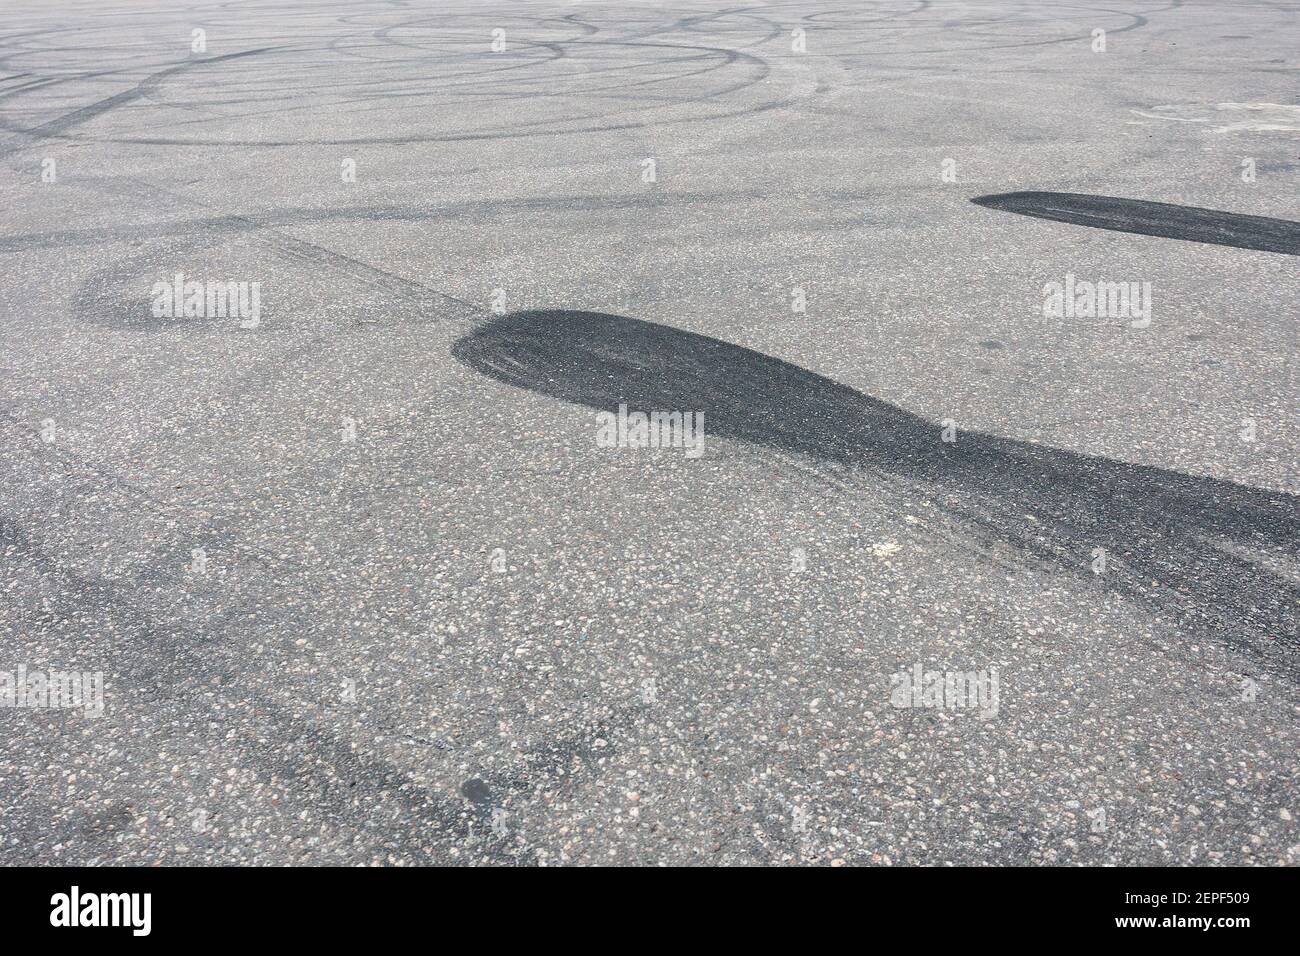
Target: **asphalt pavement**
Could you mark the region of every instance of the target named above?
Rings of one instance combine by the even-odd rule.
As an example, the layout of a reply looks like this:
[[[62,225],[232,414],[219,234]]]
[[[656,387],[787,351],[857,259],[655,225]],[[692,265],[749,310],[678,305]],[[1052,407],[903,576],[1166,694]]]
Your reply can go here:
[[[884,0],[874,3],[532,2],[5,0],[0,26],[0,864],[512,864],[537,865],[1296,864],[1300,734],[1300,309],[1300,20],[1290,3],[1204,0]]]

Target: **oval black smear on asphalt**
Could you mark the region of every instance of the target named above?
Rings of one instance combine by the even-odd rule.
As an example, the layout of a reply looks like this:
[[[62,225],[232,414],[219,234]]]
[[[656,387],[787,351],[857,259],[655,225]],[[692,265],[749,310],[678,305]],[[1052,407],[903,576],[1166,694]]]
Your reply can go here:
[[[532,311],[503,317],[453,343],[452,354],[461,362],[497,380],[599,410],[616,412],[622,402],[632,411],[703,411],[705,436],[721,436],[840,462],[856,462],[873,441],[888,445],[881,453],[914,457],[918,463],[945,457],[932,440],[932,428],[924,420],[787,362],[716,339],[636,319],[600,313],[572,311]]]
[[[480,778],[472,778],[464,782],[461,786],[461,794],[473,804],[478,805],[489,803],[492,795],[488,784]]]
[[[1233,554],[1221,544],[1286,552],[1300,544],[1300,497],[975,432],[958,432],[954,444],[941,441],[941,425],[777,358],[713,338],[628,317],[582,311],[530,311],[500,317],[455,341],[451,350],[456,360],[498,381],[597,410],[702,412],[706,447],[716,438],[734,439],[853,468],[866,480],[900,477],[941,505],[944,514],[973,528],[977,537],[996,539],[1062,571],[1093,577],[1093,548],[1106,549],[1108,564],[1102,583],[1175,614],[1187,627],[1206,628],[1273,661],[1281,654],[1289,674],[1298,672],[1295,653],[1300,643],[1300,587],[1255,560]]]
[[[1300,222],[1195,207],[1115,197],[1055,192],[1024,191],[977,197],[970,201],[985,207],[1039,218],[1102,229],[1300,256]]]

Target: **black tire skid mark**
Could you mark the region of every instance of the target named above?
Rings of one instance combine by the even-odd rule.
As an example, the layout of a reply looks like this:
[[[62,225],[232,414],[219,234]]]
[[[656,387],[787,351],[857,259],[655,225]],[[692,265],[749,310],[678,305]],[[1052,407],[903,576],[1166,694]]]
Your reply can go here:
[[[382,757],[360,753],[312,719],[305,721],[263,695],[242,698],[239,702],[257,716],[257,729],[272,728],[266,738],[279,744],[268,751],[262,741],[250,738],[234,741],[246,758],[240,766],[254,771],[266,783],[285,778],[296,788],[290,799],[302,799],[314,811],[324,810],[334,825],[360,836],[370,829],[346,801],[326,798],[338,789],[335,779],[348,784],[340,794],[398,792],[403,809],[399,839],[368,840],[369,850],[394,849],[427,857],[430,834],[446,849],[488,829],[491,806],[464,806],[418,784],[410,775]],[[195,641],[187,625],[164,621],[135,603],[130,585],[80,572],[61,563],[13,520],[0,515],[0,544],[11,559],[54,581],[69,595],[57,607],[68,617],[93,615],[123,622],[114,632],[145,640],[160,653],[146,658],[129,652],[114,655],[119,671],[136,689],[168,699],[167,689],[177,683],[168,676],[212,670],[209,652],[237,646],[212,640]],[[631,725],[627,712],[614,712],[523,751],[514,770],[485,774],[496,782],[495,792],[525,795],[540,783],[557,783],[563,790],[577,784],[573,774],[555,774],[556,768],[571,768],[575,756],[587,771],[595,765],[591,741]],[[124,479],[62,448],[55,448],[55,463],[74,487],[66,495],[75,500],[77,485],[101,495],[105,484],[132,501],[136,507],[172,517],[174,528],[194,523],[192,518]],[[268,553],[239,539],[224,546],[231,557],[280,572],[312,570],[300,561]],[[225,634],[250,618],[250,611],[266,611],[266,602],[256,595],[205,619],[204,632]],[[497,863],[523,862],[520,849],[500,840],[489,842],[484,854]],[[147,583],[155,591],[160,584],[183,596],[188,584],[180,572],[154,572]],[[209,523],[176,534],[189,542],[214,535]],[[27,431],[20,416],[5,412],[9,426],[18,432]],[[310,759],[322,756],[332,773],[322,776]],[[326,572],[339,581],[345,579],[344,568]],[[228,733],[214,742],[229,747],[232,739]],[[161,555],[155,554],[154,569],[161,565]],[[205,726],[220,720],[192,721]],[[384,833],[394,832],[391,821]]]
[[[50,120],[37,126],[19,131],[21,135],[6,143],[0,143],[0,158],[30,146],[30,142],[20,142],[22,137],[38,140],[65,138],[68,131],[145,97],[149,91],[173,76],[204,66],[217,65],[270,52],[276,48],[261,48],[179,63],[151,74],[133,87]]]
[[[664,50],[689,50],[692,54],[685,59],[720,57],[719,62],[692,71],[630,82],[626,84],[584,92],[598,92],[602,89],[625,90],[641,86],[675,82],[722,70],[742,62],[756,68],[757,75],[696,97],[679,98],[630,110],[620,110],[584,115],[583,121],[613,116],[620,117],[658,110],[708,103],[722,96],[741,91],[763,82],[771,71],[765,61],[750,54],[725,48],[675,44],[649,44],[610,40],[589,44]],[[540,127],[544,129],[540,135],[572,135],[585,132],[603,132],[639,128],[640,124],[609,125],[576,129],[555,129],[550,118],[528,123],[515,123],[509,131],[453,135],[415,140],[420,142],[474,139],[506,139],[534,135],[527,131]],[[795,100],[785,100],[720,115],[688,118],[687,122],[702,122],[723,118],[732,118],[792,104]],[[651,62],[651,66],[677,64],[680,60],[661,59]],[[657,126],[674,125],[682,120],[655,120]],[[388,140],[367,138],[362,140],[352,139],[341,142],[384,142]],[[647,68],[644,63],[634,67],[617,67],[618,71]],[[519,98],[534,98],[536,93],[522,93]],[[473,80],[466,80],[463,85],[474,85]]]
[[[490,313],[481,307],[357,259],[291,236],[247,217],[226,216],[228,224],[241,226],[251,238],[273,249],[287,262],[302,262],[370,287],[393,300],[405,302],[422,310],[421,322],[450,326],[468,326]],[[226,390],[242,394],[256,390],[266,391],[270,382],[292,375],[297,363],[328,347],[332,341],[324,331],[309,338],[267,365],[250,367],[226,381]],[[100,189],[109,193],[155,203],[161,196],[189,206],[204,206],[166,189],[132,180],[117,179],[98,184]],[[200,430],[207,419],[205,411],[197,410],[192,414],[175,422],[180,432]],[[107,284],[102,277],[93,277],[86,282],[82,293],[88,301],[95,301]],[[443,304],[435,317],[426,313],[436,301]]]
[[[407,813],[434,823],[434,830],[460,840],[473,833],[454,812],[456,805],[421,791],[408,776],[380,759],[360,756],[337,739],[277,708],[273,701],[258,699],[251,701],[257,713],[268,716],[275,729],[271,739],[290,742],[271,751],[282,760],[255,759],[251,764],[262,767],[262,778],[269,781],[279,774],[297,782],[314,773],[314,769],[291,755],[324,756],[340,777],[366,782],[368,792],[392,791],[400,794]],[[92,605],[101,604],[113,611],[125,611],[130,623],[142,626],[154,646],[187,649],[186,640],[164,641],[176,632],[159,633],[139,608],[117,595],[117,585],[83,577],[59,567],[52,557],[35,552],[33,542],[21,539],[17,527],[10,525],[0,537],[21,544],[29,563],[49,573],[57,571],[73,586],[78,610],[86,611],[85,594],[92,594]],[[385,292],[424,301],[431,290],[312,244],[281,236],[279,242],[269,240],[286,256],[351,272],[353,278],[368,281]],[[46,123],[39,129],[50,136],[95,118],[135,98],[137,91],[129,91]],[[253,221],[236,216],[225,218],[233,224],[261,233],[265,228]],[[138,678],[158,674],[158,667],[127,667]],[[331,781],[323,779],[307,788],[316,789],[321,799],[331,791]],[[421,832],[412,841],[412,849],[423,849],[429,834]],[[233,619],[253,606],[228,609],[221,620]],[[143,192],[134,190],[136,196],[155,198],[159,189],[146,185]],[[264,759],[265,750],[252,740],[249,755]],[[497,851],[489,853],[498,862],[510,862],[514,857]],[[142,87],[169,74],[167,69],[143,82]],[[329,808],[337,816],[348,809],[346,803]],[[320,799],[311,802],[314,809],[322,809]],[[391,848],[391,840],[380,845]],[[114,476],[115,483],[126,485]]]
[[[429,137],[359,137],[340,140],[273,140],[263,141],[183,139],[175,137],[107,137],[96,140],[102,142],[139,143],[154,145],[265,146],[369,144],[506,139],[537,134],[530,131],[529,126],[547,126],[547,120],[532,124],[516,125],[509,130],[473,132]],[[588,120],[599,117],[622,116],[708,102],[761,83],[770,70],[761,58],[726,48],[655,44],[645,44],[652,48],[685,49],[698,52],[700,56],[722,56],[718,64],[685,74],[689,77],[729,67],[738,62],[746,62],[757,68],[757,75],[700,96],[647,105],[635,110],[618,110],[595,114],[584,118]],[[783,100],[710,116],[655,120],[658,126],[674,125],[684,122],[704,122],[740,117],[793,105],[796,100]],[[625,123],[563,130],[547,129],[541,135],[574,135],[587,132],[607,132],[635,129],[637,124]],[[645,82],[670,83],[681,78],[680,74],[646,81],[634,81],[633,86]],[[716,19],[724,14],[711,14],[703,17],[684,18],[691,23]],[[147,88],[155,88],[167,77],[164,70],[162,75],[147,81]],[[290,110],[261,111],[251,115],[266,115]],[[627,46],[627,41],[598,41]],[[352,102],[369,102],[365,97]],[[564,51],[556,49],[557,59]],[[70,139],[81,139],[74,136],[63,136]]]
[[[249,700],[256,713],[269,719],[274,729],[270,739],[290,742],[271,753],[281,759],[267,761],[265,748],[252,741],[246,753],[265,782],[280,776],[297,781],[312,768],[289,755],[322,755],[340,778],[367,782],[363,792],[396,791],[408,814],[432,827],[434,836],[445,835],[444,843],[453,847],[476,832],[456,803],[419,788],[406,773],[380,758],[363,756],[314,724],[305,724],[267,698]],[[76,610],[85,613],[87,589],[92,593],[91,608],[100,603],[93,598],[108,592],[116,596],[111,609],[125,608],[153,647],[187,650],[187,642],[179,632],[157,633],[147,614],[123,595],[120,584],[81,577],[44,554],[33,560],[35,544],[20,537],[16,526],[0,518],[0,540],[23,544],[28,562],[47,571],[58,570],[76,593]],[[291,239],[284,245],[264,235],[260,236],[287,256],[342,271],[387,293],[426,305],[429,294],[447,296],[309,243]],[[77,467],[89,469],[145,506],[152,506],[157,512],[176,516],[176,509],[162,504],[125,479],[79,461]],[[269,567],[289,568],[297,563],[270,555],[241,541],[230,544],[230,553]],[[426,829],[417,831],[404,819],[404,833],[396,848],[406,852],[423,851],[431,836]],[[249,611],[263,609],[257,600],[227,609],[209,628],[245,618]],[[493,842],[482,852],[498,863],[518,862],[518,854],[500,842]],[[155,686],[147,679],[159,673],[156,659],[150,664],[123,668],[141,686]],[[323,804],[339,825],[365,833],[346,819],[347,803]],[[322,335],[296,348],[294,355],[302,358],[327,342]],[[182,588],[184,583],[178,575],[162,573],[159,581]],[[158,195],[157,188],[146,187],[129,191],[139,198]],[[507,789],[519,789],[520,775],[503,778]],[[26,423],[9,411],[10,425],[20,428]],[[183,658],[194,665],[207,661],[196,653]],[[322,796],[329,790],[327,779],[314,786]],[[200,425],[206,416],[197,416],[180,429]],[[284,375],[289,363],[282,357],[276,366]],[[264,234],[266,229],[250,221],[242,223]],[[267,375],[248,375],[252,381],[265,382]],[[394,849],[391,840],[372,846]],[[477,815],[479,824],[486,823],[485,810]],[[210,528],[193,532],[191,538],[210,532]],[[312,801],[312,809],[322,810],[321,801]],[[64,473],[71,472],[71,463],[63,462]],[[226,217],[238,223],[242,217]]]
[[[112,240],[145,241],[192,237],[198,233],[215,236],[250,235],[261,229],[279,229],[330,222],[401,222],[478,220],[505,212],[525,211],[551,215],[570,213],[669,208],[679,203],[729,203],[741,199],[757,199],[763,196],[757,189],[722,193],[657,193],[641,196],[572,195],[520,200],[512,199],[467,200],[463,202],[405,206],[283,207],[267,213],[224,214],[198,219],[187,219],[142,226],[85,229],[0,236],[0,254],[35,249],[68,248]],[[81,184],[93,186],[96,181],[82,179]]]
[[[388,90],[360,95],[346,95],[345,91],[357,90],[357,83],[337,83],[340,92],[326,102],[300,105],[284,105],[262,109],[245,110],[237,113],[210,113],[224,120],[244,120],[271,116],[280,117],[296,113],[318,113],[323,109],[335,109],[350,105],[369,104],[367,114],[373,116],[380,108],[375,104],[392,103],[407,99],[424,99],[447,94],[448,87],[460,84],[443,85],[436,90],[421,88],[422,80],[403,81],[416,89],[408,92]],[[202,103],[222,105],[249,103],[261,105],[279,103],[288,104],[299,103],[302,98],[300,94],[287,91],[279,96],[252,95],[245,98],[205,99]],[[520,64],[487,73],[529,68],[550,63],[563,58],[563,51],[549,49],[553,56],[533,59]],[[153,97],[158,104],[201,112],[196,104],[186,105],[174,100]],[[159,122],[169,128],[177,128],[185,124],[170,120]],[[117,138],[98,140],[102,142],[135,142],[139,140]],[[367,82],[377,85],[392,84],[391,80],[378,79]],[[316,91],[319,95],[325,86],[316,86]],[[535,47],[550,47],[550,44],[534,44]],[[148,129],[150,125],[146,124],[136,128]],[[311,141],[299,141],[305,145]]]
[[[953,55],[969,50],[977,51],[1017,49],[1081,42],[1090,39],[1090,34],[1085,33],[1016,43],[921,50],[910,49],[897,51],[879,48],[859,53],[839,52],[831,55],[843,58],[852,58],[894,56],[922,56],[934,54]],[[1177,9],[1182,6],[1184,0],[1170,0],[1169,5],[1139,14],[1109,9],[1086,7],[1080,8],[1086,13],[1106,13],[1129,18],[1132,22],[1119,27],[1107,28],[1108,35],[1120,34],[1143,28],[1149,24],[1151,15]],[[1003,20],[1011,21],[1013,15],[1009,14]],[[935,32],[943,32],[944,28],[940,25]],[[960,33],[965,31],[957,30],[952,32]]]
[[[489,378],[573,404],[605,411],[615,407],[703,409],[715,436],[849,468],[863,482],[917,482],[944,500],[943,509],[1004,544],[1075,577],[1091,581],[1090,564],[1076,549],[1102,546],[1119,562],[1107,579],[1115,589],[1202,632],[1210,632],[1291,680],[1300,679],[1300,587],[1260,563],[1244,560],[1215,545],[1214,539],[1273,554],[1293,550],[1300,539],[1300,497],[976,432],[961,432],[955,445],[937,442],[937,426],[907,411],[776,358],[692,332],[604,313],[535,310],[496,318],[453,344],[452,357]]]
[[[240,701],[256,715],[255,726],[222,720],[223,714],[206,709],[208,720],[189,720],[192,729],[216,724],[209,732],[216,747],[235,745],[245,759],[240,766],[255,773],[264,784],[283,786],[295,802],[328,818],[332,824],[365,840],[370,850],[388,849],[428,858],[429,843],[446,850],[454,847],[473,833],[462,803],[425,787],[398,766],[374,754],[361,753],[315,720],[305,721],[265,695],[244,694]],[[211,642],[196,642],[186,627],[159,619],[135,602],[122,586],[66,568],[12,521],[0,517],[0,542],[14,559],[54,582],[67,594],[58,604],[68,618],[92,614],[106,621],[120,622],[115,633],[126,633],[155,650],[147,656],[126,651],[113,655],[117,671],[139,690],[156,689],[162,697],[175,682],[174,676],[211,669]],[[385,821],[382,837],[376,837],[363,813],[359,819],[348,798],[357,799],[362,807],[386,794],[397,800],[403,815]],[[498,864],[515,862],[516,856],[497,843],[488,843],[482,853]],[[231,607],[215,622],[218,626],[260,608],[257,602]],[[178,705],[187,711],[202,713],[191,695]],[[257,739],[252,730],[263,730],[267,740]]]
[[[549,121],[540,120],[532,124],[521,124],[509,130],[446,134],[433,136],[354,137],[339,139],[252,140],[133,136],[109,136],[89,138],[68,134],[65,130],[93,118],[87,115],[65,124],[55,120],[41,128],[41,137],[108,143],[147,145],[235,147],[270,147],[399,144],[501,140],[526,137],[608,132],[641,128],[644,124],[634,122],[564,129],[545,128],[533,132],[532,127],[546,127]],[[741,52],[714,48],[694,48],[721,55],[724,59],[719,65],[699,71],[707,73],[746,59],[761,69],[759,76],[697,98],[671,101],[667,106],[681,106],[704,102],[758,84],[770,69],[762,59]],[[797,99],[784,99],[718,114],[655,120],[657,126],[714,121],[752,115],[793,105]],[[104,112],[140,97],[144,93],[128,91],[97,105]],[[663,103],[642,108],[641,112],[667,108]],[[627,115],[630,111],[614,111],[611,115]],[[160,82],[166,77],[156,74],[151,78]],[[7,154],[0,146],[0,157]],[[262,51],[247,51],[236,56]]]
[[[971,202],[982,207],[1066,224],[1146,236],[1290,255],[1300,255],[1300,222],[1190,206],[1102,195],[1036,191],[1019,191],[971,198]]]

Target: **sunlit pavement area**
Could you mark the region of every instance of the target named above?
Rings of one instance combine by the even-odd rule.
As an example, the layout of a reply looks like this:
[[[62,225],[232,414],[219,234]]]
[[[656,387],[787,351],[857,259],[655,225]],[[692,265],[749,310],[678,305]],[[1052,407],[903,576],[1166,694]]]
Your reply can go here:
[[[1296,824],[1300,503],[1297,357],[1300,25],[1285,3],[1047,0],[722,3],[502,2],[7,0],[0,14],[0,557],[0,862],[132,864],[1283,864],[1300,862]],[[695,445],[644,447],[600,431],[619,411],[698,414]],[[1132,289],[1123,309],[1074,307],[1081,288]],[[217,282],[245,309],[208,309]]]

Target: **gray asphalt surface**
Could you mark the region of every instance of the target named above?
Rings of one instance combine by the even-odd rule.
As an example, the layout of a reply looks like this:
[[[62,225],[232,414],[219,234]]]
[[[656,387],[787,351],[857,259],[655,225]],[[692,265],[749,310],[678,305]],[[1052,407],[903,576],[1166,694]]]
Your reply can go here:
[[[104,715],[51,707],[0,707],[0,863],[340,864],[1293,864],[1300,861],[1296,824],[1300,488],[1294,223],[1300,219],[1300,23],[1294,3],[885,0],[879,3],[234,2],[7,0],[0,14],[0,635],[0,670],[103,672]],[[705,453],[600,446],[597,413],[622,403],[704,413]],[[154,318],[152,287],[176,276],[260,283],[258,327],[228,317]],[[1044,286],[1067,279],[1151,284],[1151,321],[1044,314]],[[894,706],[894,675],[915,669],[997,674],[997,708]],[[1106,197],[1217,213],[1060,200],[970,200],[1026,192]]]

